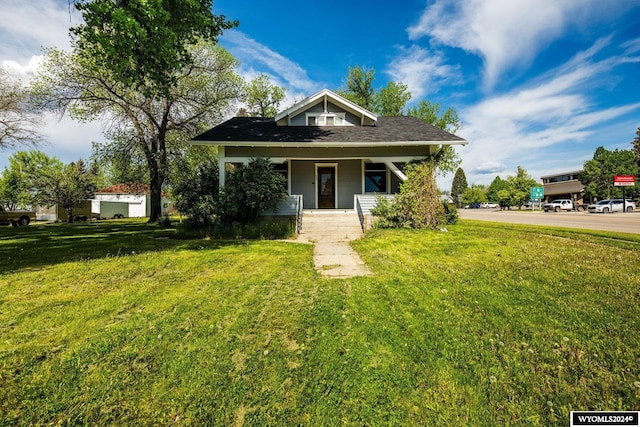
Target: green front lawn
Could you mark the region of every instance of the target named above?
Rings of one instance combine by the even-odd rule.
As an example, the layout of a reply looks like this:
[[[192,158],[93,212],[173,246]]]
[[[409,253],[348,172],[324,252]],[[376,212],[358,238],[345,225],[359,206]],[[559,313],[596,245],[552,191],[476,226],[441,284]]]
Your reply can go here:
[[[0,229],[0,425],[30,424],[207,425],[494,425],[499,424],[568,425],[569,410],[640,410],[640,298],[640,236],[503,225],[466,221],[444,232],[376,230],[353,245],[374,272],[373,277],[338,280],[321,278],[313,269],[312,246],[270,241],[184,240],[173,231],[130,220],[99,223],[42,225]]]

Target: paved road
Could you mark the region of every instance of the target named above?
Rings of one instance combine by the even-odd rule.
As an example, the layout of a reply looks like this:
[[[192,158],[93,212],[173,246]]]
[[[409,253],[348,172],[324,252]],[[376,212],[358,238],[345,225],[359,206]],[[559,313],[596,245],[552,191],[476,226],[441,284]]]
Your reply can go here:
[[[542,225],[573,228],[621,232],[640,234],[640,212],[624,213],[592,214],[585,212],[556,212],[524,211],[503,211],[488,209],[460,209],[458,212],[461,219],[469,219],[520,224]]]

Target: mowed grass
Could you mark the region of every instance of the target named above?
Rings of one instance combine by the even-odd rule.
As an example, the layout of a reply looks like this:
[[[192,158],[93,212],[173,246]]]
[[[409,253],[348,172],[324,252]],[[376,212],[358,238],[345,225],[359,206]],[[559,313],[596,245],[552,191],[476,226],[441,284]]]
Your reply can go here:
[[[640,236],[494,224],[465,221],[446,232],[376,230],[353,244],[375,275],[345,280],[324,279],[313,270],[312,247],[288,242],[184,240],[173,231],[131,220],[106,223],[41,225],[0,231],[0,425],[63,424],[172,425],[568,425],[570,410],[640,410],[640,267]]]

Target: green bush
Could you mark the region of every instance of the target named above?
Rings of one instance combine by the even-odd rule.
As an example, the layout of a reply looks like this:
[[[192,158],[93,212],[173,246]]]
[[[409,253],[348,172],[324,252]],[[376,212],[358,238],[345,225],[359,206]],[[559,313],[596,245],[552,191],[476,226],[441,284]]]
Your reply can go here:
[[[274,171],[269,160],[265,158],[257,158],[251,160],[248,165],[239,165],[235,171],[229,174],[217,200],[216,211],[219,221],[222,225],[229,226],[236,222],[243,226],[255,222],[262,213],[268,210],[277,208],[280,202],[287,197],[286,181],[282,175]]]
[[[407,179],[401,185],[399,194],[390,202],[382,197],[378,197],[378,206],[371,211],[379,218],[374,225],[378,228],[427,228],[438,229],[448,222],[448,217],[444,206],[440,201],[435,179],[435,165],[431,162],[426,162],[409,165],[406,171]],[[457,210],[454,215],[457,217]]]
[[[454,204],[447,203],[446,201],[443,201],[443,207],[445,214],[446,220],[446,224],[448,225],[452,225],[457,223],[458,219],[459,218],[457,209]]]
[[[188,220],[180,227],[193,230],[196,235],[205,235],[213,237],[236,238],[263,238],[261,228],[253,225],[261,214],[267,210],[276,208],[283,199],[287,197],[286,182],[282,175],[274,171],[268,159],[259,158],[250,160],[249,165],[240,165],[228,175],[223,189],[219,191],[218,168],[216,160],[212,159],[197,166],[194,171],[183,173],[180,181],[175,184],[174,191],[177,209],[188,216]],[[266,234],[278,238],[288,232],[271,228]]]
[[[192,171],[184,170],[181,175],[179,181],[175,182],[173,192],[175,199],[175,207],[181,212],[188,216],[189,220],[184,225],[196,228],[210,229],[213,225],[215,220],[217,201],[219,190],[219,178],[217,162],[214,158],[200,164]]]

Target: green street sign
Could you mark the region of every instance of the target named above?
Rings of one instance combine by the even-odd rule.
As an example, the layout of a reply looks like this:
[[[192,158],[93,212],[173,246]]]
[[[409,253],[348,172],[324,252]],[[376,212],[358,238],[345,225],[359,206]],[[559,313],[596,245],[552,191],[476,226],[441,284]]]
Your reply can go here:
[[[544,196],[544,188],[542,187],[532,187],[530,190],[530,198],[533,199],[542,199]]]

